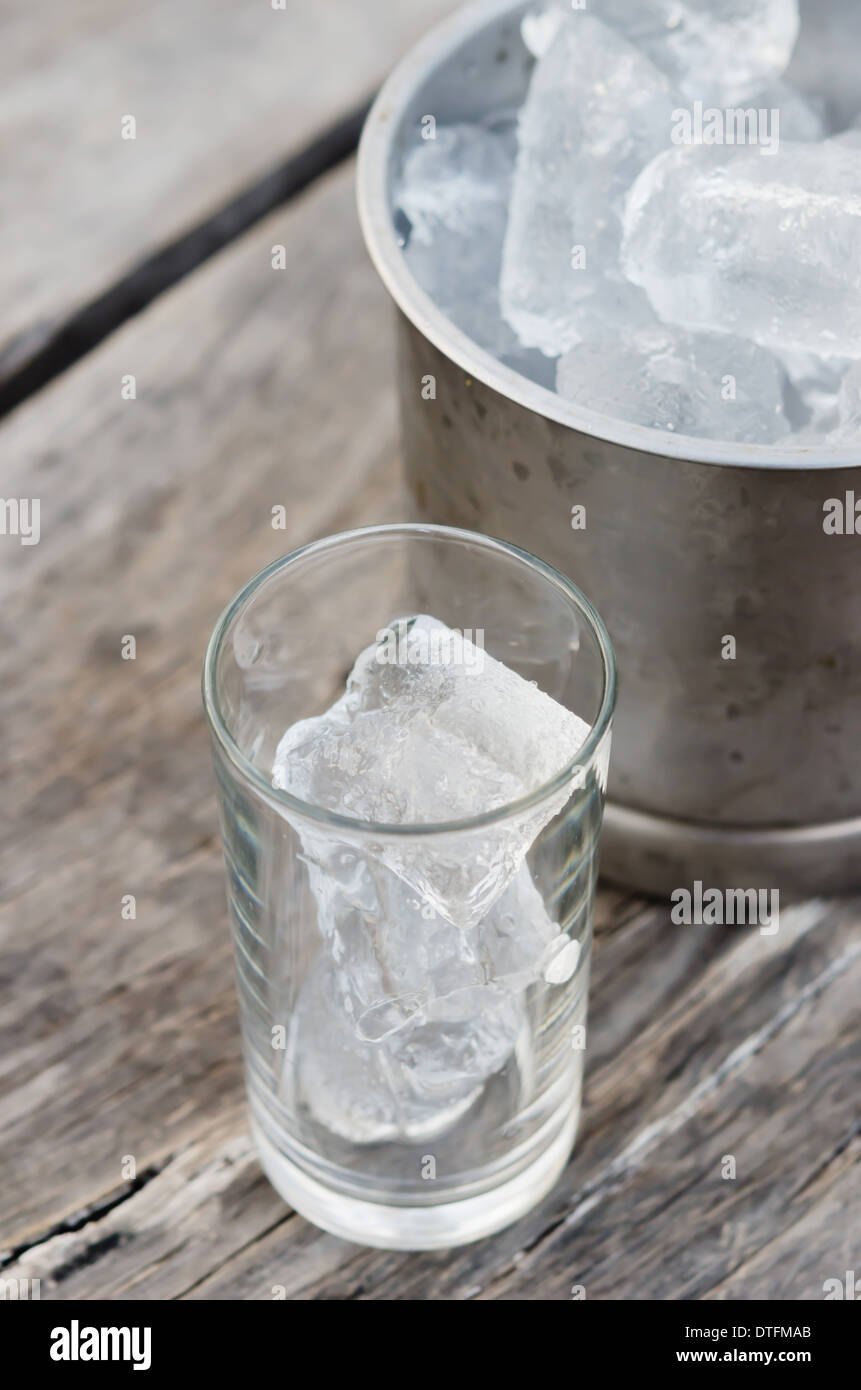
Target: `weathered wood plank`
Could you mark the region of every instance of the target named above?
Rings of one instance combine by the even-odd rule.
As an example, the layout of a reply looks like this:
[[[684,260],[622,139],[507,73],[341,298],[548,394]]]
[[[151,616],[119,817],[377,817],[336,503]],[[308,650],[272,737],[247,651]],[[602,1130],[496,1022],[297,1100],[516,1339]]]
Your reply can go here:
[[[701,1299],[761,1251],[768,1271],[759,1294],[774,1300],[818,1299],[844,1253],[846,1212],[858,1212],[861,1201],[861,1148],[851,1138],[857,1131],[857,1086],[861,1063],[857,1034],[857,1006],[861,961],[855,918],[832,913],[812,923],[807,908],[799,908],[787,924],[780,973],[776,951],[757,969],[733,956],[713,997],[670,1020],[669,1039],[651,1059],[666,1080],[665,1098],[604,1162],[590,1144],[592,1173],[576,1194],[557,1229],[531,1247],[524,1260],[481,1294],[493,1298],[566,1298],[576,1283],[592,1298]],[[801,1221],[827,1221],[820,1229],[816,1258],[807,1265],[785,1264],[767,1254],[778,1236]],[[840,1180],[846,1205],[842,1217],[824,1198]],[[682,1045],[689,1055],[678,1078],[667,1066]],[[638,1057],[629,1058],[627,1085],[636,1085]],[[735,1179],[724,1179],[723,1166],[730,1155],[737,1165]],[[845,1167],[831,1158],[850,1144]],[[603,1097],[615,1113],[622,1096]]]
[[[134,1154],[140,1171],[165,1160],[241,1096],[233,987],[207,742],[200,709],[199,673],[208,632],[229,595],[264,563],[312,535],[399,513],[388,305],[361,248],[353,211],[352,170],[346,169],[205,267],[6,422],[0,433],[9,494],[42,496],[41,541],[27,548],[8,536],[0,547],[0,582],[14,618],[0,652],[0,719],[15,734],[7,766],[0,854],[0,1120],[6,1180],[0,1182],[0,1248],[14,1246],[120,1185],[122,1155]],[[119,378],[128,371],[137,375],[137,400],[121,400]],[[288,246],[288,270],[272,270],[272,243]],[[137,920],[122,921],[121,901],[127,893],[137,898]],[[137,636],[137,660],[121,660],[122,635]],[[271,507],[286,506],[287,532],[271,529]],[[356,324],[374,350],[355,351]]]
[[[291,1299],[569,1299],[574,1284],[585,1286],[587,1298],[719,1298],[722,1285],[750,1261],[759,1295],[785,1300],[822,1297],[822,1282],[846,1259],[846,1223],[861,1207],[861,1155],[856,1142],[859,1057],[856,1020],[861,957],[856,925],[858,908],[810,904],[786,910],[778,941],[727,929],[679,931],[668,923],[665,911],[654,906],[598,939],[589,1048],[607,1059],[588,1072],[582,1134],[565,1177],[543,1206],[497,1238],[447,1254],[404,1256],[345,1248],[342,1257],[310,1236],[298,1262],[291,1257],[294,1233],[273,1232],[232,1259],[194,1290],[193,1297],[263,1297],[273,1284],[284,1284]],[[619,1045],[617,1018],[627,1010],[616,971],[624,956],[651,981],[642,985],[640,1016],[627,1043]],[[819,1222],[815,1260],[771,1264],[768,1252],[795,1230]],[[689,987],[681,993],[672,978],[690,951]],[[721,1178],[721,1160],[730,1153],[737,1159],[737,1179]]]
[[[847,1272],[858,1269],[858,1214],[861,1203],[861,1152],[856,1138],[829,1168],[827,1186],[800,1218],[790,1209],[788,1226],[760,1249],[755,1256],[734,1267],[729,1275],[707,1295],[708,1299],[721,1301],[795,1299],[801,1289],[806,1299],[820,1299],[835,1292],[829,1280],[839,1280],[847,1290]],[[726,1233],[730,1245],[736,1240],[738,1227],[730,1225]]]
[[[202,1272],[217,1268],[222,1259],[294,1217],[278,1200],[263,1176],[244,1127],[242,1111],[233,1086],[223,1115],[197,1140],[189,1144],[141,1187],[102,1215],[97,1213],[77,1230],[48,1237],[7,1270],[41,1280],[43,1298],[169,1298],[195,1284]]]
[[[4,7],[0,70],[0,135],[5,170],[0,192],[0,294],[4,307],[0,347],[0,380],[17,370],[54,335],[59,325],[153,253],[205,219],[272,168],[292,156],[370,95],[392,64],[434,21],[453,8],[453,0],[429,0],[418,7],[393,0],[328,0],[324,6],[291,0],[276,10],[270,0],[89,0],[71,5],[65,0],[15,0]],[[135,139],[123,138],[123,118],[135,119]]]
[[[404,1256],[361,1250],[316,1231],[283,1205],[259,1173],[245,1132],[232,979],[208,755],[199,705],[198,674],[207,635],[223,602],[257,567],[310,535],[400,513],[387,306],[355,231],[350,170],[341,171],[208,264],[8,420],[0,432],[8,495],[42,496],[41,543],[0,545],[0,582],[15,618],[0,649],[0,720],[14,731],[0,839],[0,1162],[0,1248],[33,1244],[6,1272],[42,1277],[44,1297],[270,1298],[282,1286],[289,1298],[567,1298],[576,1282],[592,1297],[812,1297],[847,1264],[846,1212],[859,1209],[857,992],[861,966],[857,904],[806,904],[783,912],[779,932],[671,927],[665,908],[607,891],[599,896],[586,1097],[581,1139],[562,1183],[540,1208],[499,1237],[446,1255]],[[145,1181],[130,1193],[123,1185],[122,1160],[132,1154]],[[137,661],[121,661],[123,634],[138,637]],[[271,530],[271,507],[287,506],[287,532]],[[271,246],[287,246],[287,271],[272,270]],[[135,893],[137,920],[122,921],[120,901]],[[738,1178],[721,1179],[722,1155],[736,1156]],[[138,398],[122,400],[119,382],[134,373]]]
[[[272,1288],[283,1288],[290,1299],[323,1296],[337,1275],[337,1288],[353,1292],[365,1286],[364,1268],[370,1260],[374,1279],[380,1278],[379,1263],[390,1269],[396,1286],[399,1269],[413,1259],[367,1253],[316,1231],[297,1216],[282,1224],[287,1210],[261,1177],[263,1196],[258,1204],[256,1188],[249,1221],[241,1210],[219,1211],[219,1259],[190,1281],[189,1256],[202,1254],[196,1224],[207,1225],[202,1206],[214,1197],[226,1164],[258,1173],[245,1131],[237,1138],[238,1085],[227,1091],[234,1122],[212,1126],[193,1143],[190,1162],[183,1151],[171,1158],[143,1189],[71,1235],[58,1235],[27,1254],[10,1273],[42,1278],[44,1297],[174,1297],[188,1292],[191,1297],[272,1297]],[[665,913],[606,890],[599,895],[598,914],[601,934],[596,956],[594,1017],[590,1057],[614,1050],[618,1042],[615,980],[626,962],[632,971],[642,971],[643,960],[661,953],[664,969],[650,972],[638,1006],[648,1021],[669,1003],[680,976],[695,979],[712,954],[696,949],[692,938],[675,932],[666,943]],[[428,1287],[443,1257],[428,1255],[426,1274]],[[498,1241],[476,1248],[492,1261]],[[724,936],[714,943],[718,952],[731,949],[732,941]],[[184,1199],[177,1174],[188,1180],[193,1175]],[[260,1227],[256,1239],[248,1239],[256,1220]],[[628,1025],[637,1032],[635,1008]],[[177,1243],[177,1227],[183,1227],[183,1243]]]
[[[787,912],[776,945],[737,931],[674,930],[658,905],[598,934],[590,1036],[590,1070],[581,1138],[565,1179],[540,1209],[495,1239],[448,1254],[406,1256],[361,1250],[316,1231],[256,1185],[251,1147],[228,1126],[208,1134],[122,1205],[73,1236],[59,1236],[25,1256],[16,1272],[43,1278],[43,1297],[95,1297],[290,1298],[567,1299],[574,1284],[584,1284],[589,1298],[820,1297],[824,1279],[852,1267],[846,1224],[861,1201],[861,1169],[855,1096],[859,1061],[854,1023],[861,958],[854,925],[858,910],[814,904]],[[620,968],[646,976],[622,1041],[617,1027],[628,999],[619,982]],[[230,1164],[243,1200],[218,1205]],[[727,1153],[736,1157],[737,1178],[724,1181],[720,1166]],[[686,973],[689,987],[682,996],[676,981]]]

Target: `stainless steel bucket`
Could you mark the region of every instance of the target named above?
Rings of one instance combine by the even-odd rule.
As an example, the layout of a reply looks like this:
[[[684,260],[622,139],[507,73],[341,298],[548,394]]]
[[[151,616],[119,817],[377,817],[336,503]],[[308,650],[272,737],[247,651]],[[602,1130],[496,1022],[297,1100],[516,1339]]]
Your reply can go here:
[[[475,117],[523,98],[531,62],[519,36],[524,3],[484,0],[459,12],[413,51],[387,82],[366,124],[359,159],[359,205],[367,245],[398,310],[398,364],[407,474],[419,513],[429,520],[478,529],[527,547],[567,572],[597,604],[614,640],[622,676],[601,864],[607,878],[645,891],[666,893],[695,879],[714,887],[779,887],[785,892],[830,892],[861,887],[861,460],[858,451],[713,444],[623,423],[574,406],[494,360],[454,326],[415,283],[401,254],[392,211],[393,180],[429,113],[440,123]],[[810,0],[795,63],[800,81],[831,83],[828,43],[834,48],[833,73],[854,84],[855,74],[842,63],[849,29],[860,31],[848,0]],[[826,534],[825,519],[838,499],[847,513],[844,534]],[[571,529],[574,507],[585,507],[585,529]],[[435,379],[435,400],[422,387],[428,377]]]

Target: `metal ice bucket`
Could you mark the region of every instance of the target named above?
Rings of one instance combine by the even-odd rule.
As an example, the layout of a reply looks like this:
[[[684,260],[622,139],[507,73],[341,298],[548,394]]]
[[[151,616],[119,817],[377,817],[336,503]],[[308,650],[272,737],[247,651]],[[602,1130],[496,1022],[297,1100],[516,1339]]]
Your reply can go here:
[[[601,865],[610,880],[660,894],[699,879],[709,886],[776,886],[793,893],[839,891],[861,886],[861,456],[858,451],[717,444],[638,427],[576,407],[497,362],[455,327],[415,283],[402,257],[392,211],[392,185],[428,114],[441,123],[472,118],[523,99],[532,62],[522,42],[518,23],[528,4],[484,0],[459,12],[412,51],[383,88],[366,125],[359,160],[359,208],[371,256],[398,309],[398,365],[407,474],[419,514],[428,520],[473,528],[516,542],[557,565],[583,587],[605,618],[618,654],[621,682]],[[861,7],[852,0],[810,0],[790,75],[808,90],[820,86],[844,119],[861,104],[854,67],[861,37]],[[836,516],[842,503],[845,534],[826,534],[826,513]],[[574,507],[585,507],[585,529],[571,529]],[[435,400],[422,386],[433,377]]]

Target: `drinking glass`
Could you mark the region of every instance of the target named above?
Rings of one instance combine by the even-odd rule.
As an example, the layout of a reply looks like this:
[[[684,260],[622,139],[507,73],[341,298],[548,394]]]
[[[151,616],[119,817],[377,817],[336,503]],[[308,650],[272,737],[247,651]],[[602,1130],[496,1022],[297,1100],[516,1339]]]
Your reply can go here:
[[[211,731],[226,868],[251,1127],[265,1172],[285,1200],[314,1223],[350,1240],[379,1247],[416,1250],[455,1246],[496,1231],[526,1212],[552,1187],[568,1160],[579,1118],[594,900],[616,681],[612,647],[599,615],[571,581],[532,555],[492,538],[441,526],[401,524],[355,530],[308,545],[268,566],[237,595],[217,623],[204,661],[204,704]],[[429,613],[586,722],[591,729],[573,760],[525,797],[487,810],[487,792],[476,778],[473,815],[453,821],[425,824],[380,823],[333,811],[272,786],[277,747],[288,727],[326,711],[339,698],[357,655],[392,631],[394,619]],[[440,876],[471,885],[469,920],[448,908]],[[430,775],[419,757],[414,777]]]

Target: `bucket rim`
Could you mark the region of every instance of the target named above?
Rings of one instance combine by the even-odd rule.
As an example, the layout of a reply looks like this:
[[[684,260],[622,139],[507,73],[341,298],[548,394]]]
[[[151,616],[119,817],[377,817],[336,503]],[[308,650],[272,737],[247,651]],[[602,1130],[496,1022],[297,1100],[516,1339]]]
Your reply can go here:
[[[474,0],[432,28],[401,60],[382,87],[366,119],[358,150],[357,195],[359,219],[368,252],[379,276],[396,306],[422,335],[462,371],[519,406],[579,434],[648,455],[713,466],[820,473],[835,470],[861,469],[861,452],[857,446],[765,444],[728,443],[661,430],[616,419],[571,403],[499,361],[462,331],[442,311],[412,276],[398,242],[389,195],[389,179],[394,143],[406,110],[427,78],[455,56],[459,48],[497,20],[517,20],[529,9],[529,0]]]

